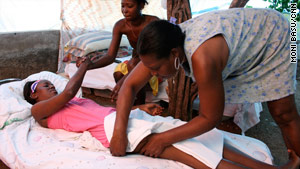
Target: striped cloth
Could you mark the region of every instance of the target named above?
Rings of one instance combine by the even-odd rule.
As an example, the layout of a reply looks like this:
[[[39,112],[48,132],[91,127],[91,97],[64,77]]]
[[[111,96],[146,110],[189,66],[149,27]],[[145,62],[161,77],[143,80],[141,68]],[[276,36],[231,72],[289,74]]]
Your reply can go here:
[[[74,38],[67,42],[64,48],[64,52],[67,54],[71,54],[72,56],[81,57],[93,52],[105,49],[108,49],[112,38],[112,33],[107,31],[101,31],[99,32],[92,32],[83,34]],[[121,47],[130,47],[130,45],[126,37],[124,36],[121,41],[120,46]]]

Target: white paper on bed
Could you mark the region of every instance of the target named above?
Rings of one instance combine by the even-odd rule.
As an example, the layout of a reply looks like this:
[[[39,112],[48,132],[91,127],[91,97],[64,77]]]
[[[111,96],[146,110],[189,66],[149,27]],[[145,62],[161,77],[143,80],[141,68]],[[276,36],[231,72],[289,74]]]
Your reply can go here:
[[[249,155],[256,159],[267,163],[272,164],[273,158],[270,151],[266,145],[262,142],[258,140],[250,138],[250,137],[233,134],[219,130],[213,128],[213,130],[194,138],[183,141],[173,144],[177,148],[191,155],[208,166],[212,168],[216,168],[222,158],[224,142],[229,145],[234,147],[238,149],[242,152]],[[186,123],[177,119],[173,119],[172,117],[164,118],[160,116],[152,116],[138,109],[136,109],[130,113],[127,131],[129,144],[128,142],[127,152],[133,151],[141,140],[147,136],[152,133],[160,133],[178,126],[185,124]],[[111,139],[113,132],[114,125],[116,114],[112,113],[105,118],[104,124],[105,130],[108,140],[112,140]]]
[[[82,85],[84,87],[96,89],[107,89],[112,90],[115,86],[116,84],[113,75],[115,68],[118,64],[117,63],[113,63],[109,65],[108,66],[91,70],[87,71],[86,75],[85,76]],[[167,85],[167,81],[163,81],[159,86],[159,88],[157,96],[153,96],[152,92],[147,92],[146,95],[146,102],[155,102],[161,100],[168,102],[168,97],[165,88]],[[65,72],[70,78],[74,75],[77,70],[76,64],[74,63],[70,63],[66,65]],[[129,57],[117,58],[117,59],[121,61],[129,60],[132,56],[127,56]]]

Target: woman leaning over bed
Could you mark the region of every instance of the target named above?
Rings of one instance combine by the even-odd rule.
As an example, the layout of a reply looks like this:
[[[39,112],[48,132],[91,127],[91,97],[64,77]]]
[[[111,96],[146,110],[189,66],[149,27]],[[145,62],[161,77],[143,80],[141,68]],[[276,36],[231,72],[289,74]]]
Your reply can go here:
[[[43,127],[55,129],[62,129],[74,132],[80,132],[89,131],[91,135],[100,141],[104,147],[110,147],[104,128],[104,118],[111,113],[115,111],[115,109],[111,107],[105,107],[101,106],[89,99],[79,98],[75,97],[82,83],[83,78],[87,70],[87,68],[91,63],[88,58],[84,58],[79,68],[75,74],[68,82],[64,90],[60,93],[57,92],[53,84],[47,80],[40,80],[27,82],[24,87],[24,96],[27,101],[33,105],[31,109],[32,114],[36,121]],[[224,145],[223,153],[224,159],[218,162],[218,168],[240,168],[240,164],[246,167],[255,168],[276,168],[276,167],[260,162],[239,153],[231,149]],[[171,145],[165,148],[159,156],[161,158],[169,159],[181,162],[194,168],[209,168],[191,155],[187,154]],[[158,114],[162,111],[160,106],[153,104],[149,104],[145,105],[140,105],[139,108],[150,114]],[[290,161],[285,165],[281,167],[285,168],[295,168],[300,162],[300,160],[295,153],[291,151]],[[142,148],[148,140],[149,136],[146,136],[137,146],[133,153],[141,153]],[[234,163],[234,162],[241,163],[238,165]]]
[[[155,21],[146,26],[140,35],[137,47],[137,51],[142,61],[136,67],[127,78],[119,93],[117,103],[117,117],[113,136],[111,142],[111,151],[113,155],[120,156],[124,155],[126,135],[125,133],[128,121],[128,116],[133,99],[138,91],[149,79],[153,74],[163,78],[169,78],[176,74],[181,65],[184,69],[187,75],[192,77],[197,84],[200,103],[199,109],[201,113],[185,125],[162,133],[152,135],[142,151],[145,155],[156,157],[168,146],[180,141],[200,135],[212,129],[220,122],[224,108],[224,103],[244,103],[267,102],[270,113],[280,128],[287,148],[292,149],[300,156],[300,117],[297,111],[294,97],[296,77],[296,64],[290,62],[289,47],[289,22],[281,13],[268,9],[263,9],[235,8],[237,9],[224,10],[209,12],[184,22],[178,26],[165,21]]]

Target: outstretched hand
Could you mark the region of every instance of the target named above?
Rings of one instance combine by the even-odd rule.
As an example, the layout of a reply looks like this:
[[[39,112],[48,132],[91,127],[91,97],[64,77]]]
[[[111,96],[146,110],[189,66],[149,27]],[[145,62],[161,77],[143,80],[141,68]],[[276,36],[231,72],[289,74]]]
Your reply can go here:
[[[137,106],[138,108],[142,110],[151,115],[161,115],[161,114],[163,111],[163,107],[160,106],[160,105],[153,103],[148,103],[146,104],[145,104]]]
[[[77,57],[76,60],[76,67],[79,67],[82,63],[84,60],[82,57]]]
[[[81,64],[85,63],[83,64],[87,64],[88,68],[92,63],[92,61],[89,57],[85,56],[82,58],[82,62]]]
[[[85,57],[77,57],[76,60],[76,67],[80,67],[81,64],[87,60],[89,61],[89,65],[91,65],[95,59],[94,58],[94,57],[90,59],[88,56],[83,56]]]

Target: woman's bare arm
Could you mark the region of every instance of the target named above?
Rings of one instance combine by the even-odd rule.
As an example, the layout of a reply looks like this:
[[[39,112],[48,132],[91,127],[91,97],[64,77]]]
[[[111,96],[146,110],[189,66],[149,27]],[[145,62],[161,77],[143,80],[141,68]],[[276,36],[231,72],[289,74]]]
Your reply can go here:
[[[222,117],[224,109],[224,90],[222,76],[222,71],[226,63],[227,58],[228,54],[228,48],[224,38],[219,36],[217,36],[207,41],[201,46],[196,50],[192,58],[194,76],[197,82],[199,99],[200,99],[199,115],[188,123],[177,130],[168,133],[174,136],[166,136],[173,139],[167,141],[176,142],[202,134],[210,130],[216,126],[220,121]],[[179,135],[182,137],[173,137]],[[225,58],[223,62],[222,58]]]
[[[113,31],[112,38],[108,51],[106,55],[102,57],[94,63],[91,65],[90,65],[88,69],[94,69],[104,67],[113,63],[117,55],[118,49],[119,49],[122,36],[121,30],[122,30],[123,25],[124,25],[122,20],[119,20],[114,26]]]
[[[127,77],[122,86],[118,95],[117,104],[117,111],[116,120],[114,128],[113,136],[110,143],[110,150],[113,156],[121,156],[125,155],[125,151],[127,146],[127,137],[126,133],[127,129],[128,121],[129,114],[133,104],[134,100],[135,97],[138,91],[148,82],[151,77],[151,74],[149,70],[144,66],[142,62],[140,62]]]
[[[158,157],[165,147],[177,142],[200,135],[214,128],[220,121],[222,117],[224,106],[224,91],[222,79],[222,71],[226,63],[225,64],[222,58],[226,58],[224,60],[228,57],[228,48],[226,43],[223,37],[218,36],[211,39],[207,41],[198,48],[192,57],[193,69],[194,75],[198,86],[200,102],[200,111],[198,111],[202,113],[187,123],[181,126],[165,132],[157,134],[155,134],[150,138],[148,143],[142,148],[142,153],[149,156]]]

